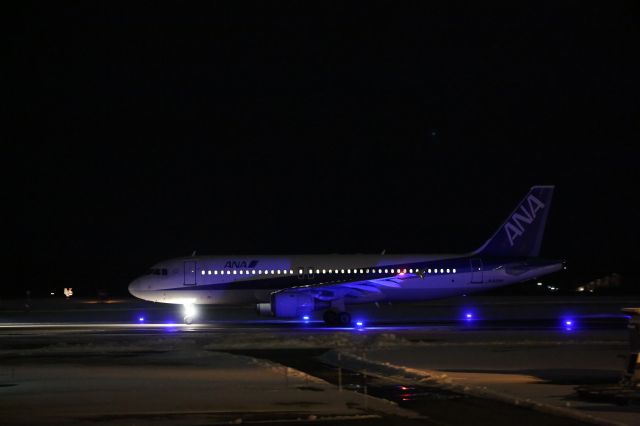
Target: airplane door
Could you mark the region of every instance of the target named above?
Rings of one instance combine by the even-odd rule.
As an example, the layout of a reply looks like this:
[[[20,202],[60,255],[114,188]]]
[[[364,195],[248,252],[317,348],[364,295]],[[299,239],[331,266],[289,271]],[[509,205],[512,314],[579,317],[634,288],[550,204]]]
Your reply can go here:
[[[196,285],[196,262],[194,261],[185,261],[184,264],[184,285]]]
[[[483,281],[483,267],[482,260],[478,258],[474,258],[470,260],[471,270],[472,271],[471,278],[471,283],[482,283]]]

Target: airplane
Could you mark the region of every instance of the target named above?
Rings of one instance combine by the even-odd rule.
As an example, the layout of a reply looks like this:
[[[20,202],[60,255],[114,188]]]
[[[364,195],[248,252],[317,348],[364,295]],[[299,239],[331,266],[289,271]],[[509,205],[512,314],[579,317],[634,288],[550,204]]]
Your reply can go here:
[[[255,304],[258,314],[282,318],[308,318],[314,311],[323,311],[324,322],[330,326],[351,326],[352,318],[346,306],[365,303],[421,301],[473,293],[537,278],[564,269],[564,260],[548,260],[538,257],[555,186],[533,186],[496,232],[478,250],[465,254],[421,254],[399,255],[386,254],[324,255],[274,255],[198,256],[182,257],[159,262],[131,283],[128,288],[132,296],[149,301],[184,305],[184,323],[191,324],[196,316],[196,305]]]

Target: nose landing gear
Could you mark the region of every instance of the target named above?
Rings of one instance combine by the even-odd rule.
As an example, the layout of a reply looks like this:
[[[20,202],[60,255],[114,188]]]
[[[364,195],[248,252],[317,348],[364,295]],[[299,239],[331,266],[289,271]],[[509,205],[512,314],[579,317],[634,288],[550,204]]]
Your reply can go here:
[[[348,312],[344,311],[339,311],[335,309],[328,309],[323,315],[323,319],[326,325],[331,326],[350,326],[352,320],[351,316]]]

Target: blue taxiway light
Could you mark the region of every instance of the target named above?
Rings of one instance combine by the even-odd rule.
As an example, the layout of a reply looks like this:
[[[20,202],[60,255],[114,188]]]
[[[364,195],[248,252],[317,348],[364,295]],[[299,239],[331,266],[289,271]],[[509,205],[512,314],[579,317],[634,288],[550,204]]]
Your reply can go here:
[[[145,318],[144,320],[144,317],[139,317],[139,322],[144,322]]]
[[[361,327],[363,326],[363,322],[361,321],[357,321],[356,324],[356,326]]]
[[[576,323],[574,319],[572,318],[563,318],[561,324],[562,322],[562,327],[563,327],[565,331],[573,331],[576,325]]]
[[[308,315],[304,315],[302,319],[305,321],[309,321],[310,317]]]

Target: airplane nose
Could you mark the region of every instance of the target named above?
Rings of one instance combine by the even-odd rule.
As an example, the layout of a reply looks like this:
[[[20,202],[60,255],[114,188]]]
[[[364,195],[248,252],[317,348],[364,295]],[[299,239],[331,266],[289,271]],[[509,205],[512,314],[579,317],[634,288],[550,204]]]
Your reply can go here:
[[[128,289],[129,293],[135,297],[140,297],[138,296],[138,292],[140,289],[141,285],[140,278],[137,278],[129,284]]]

